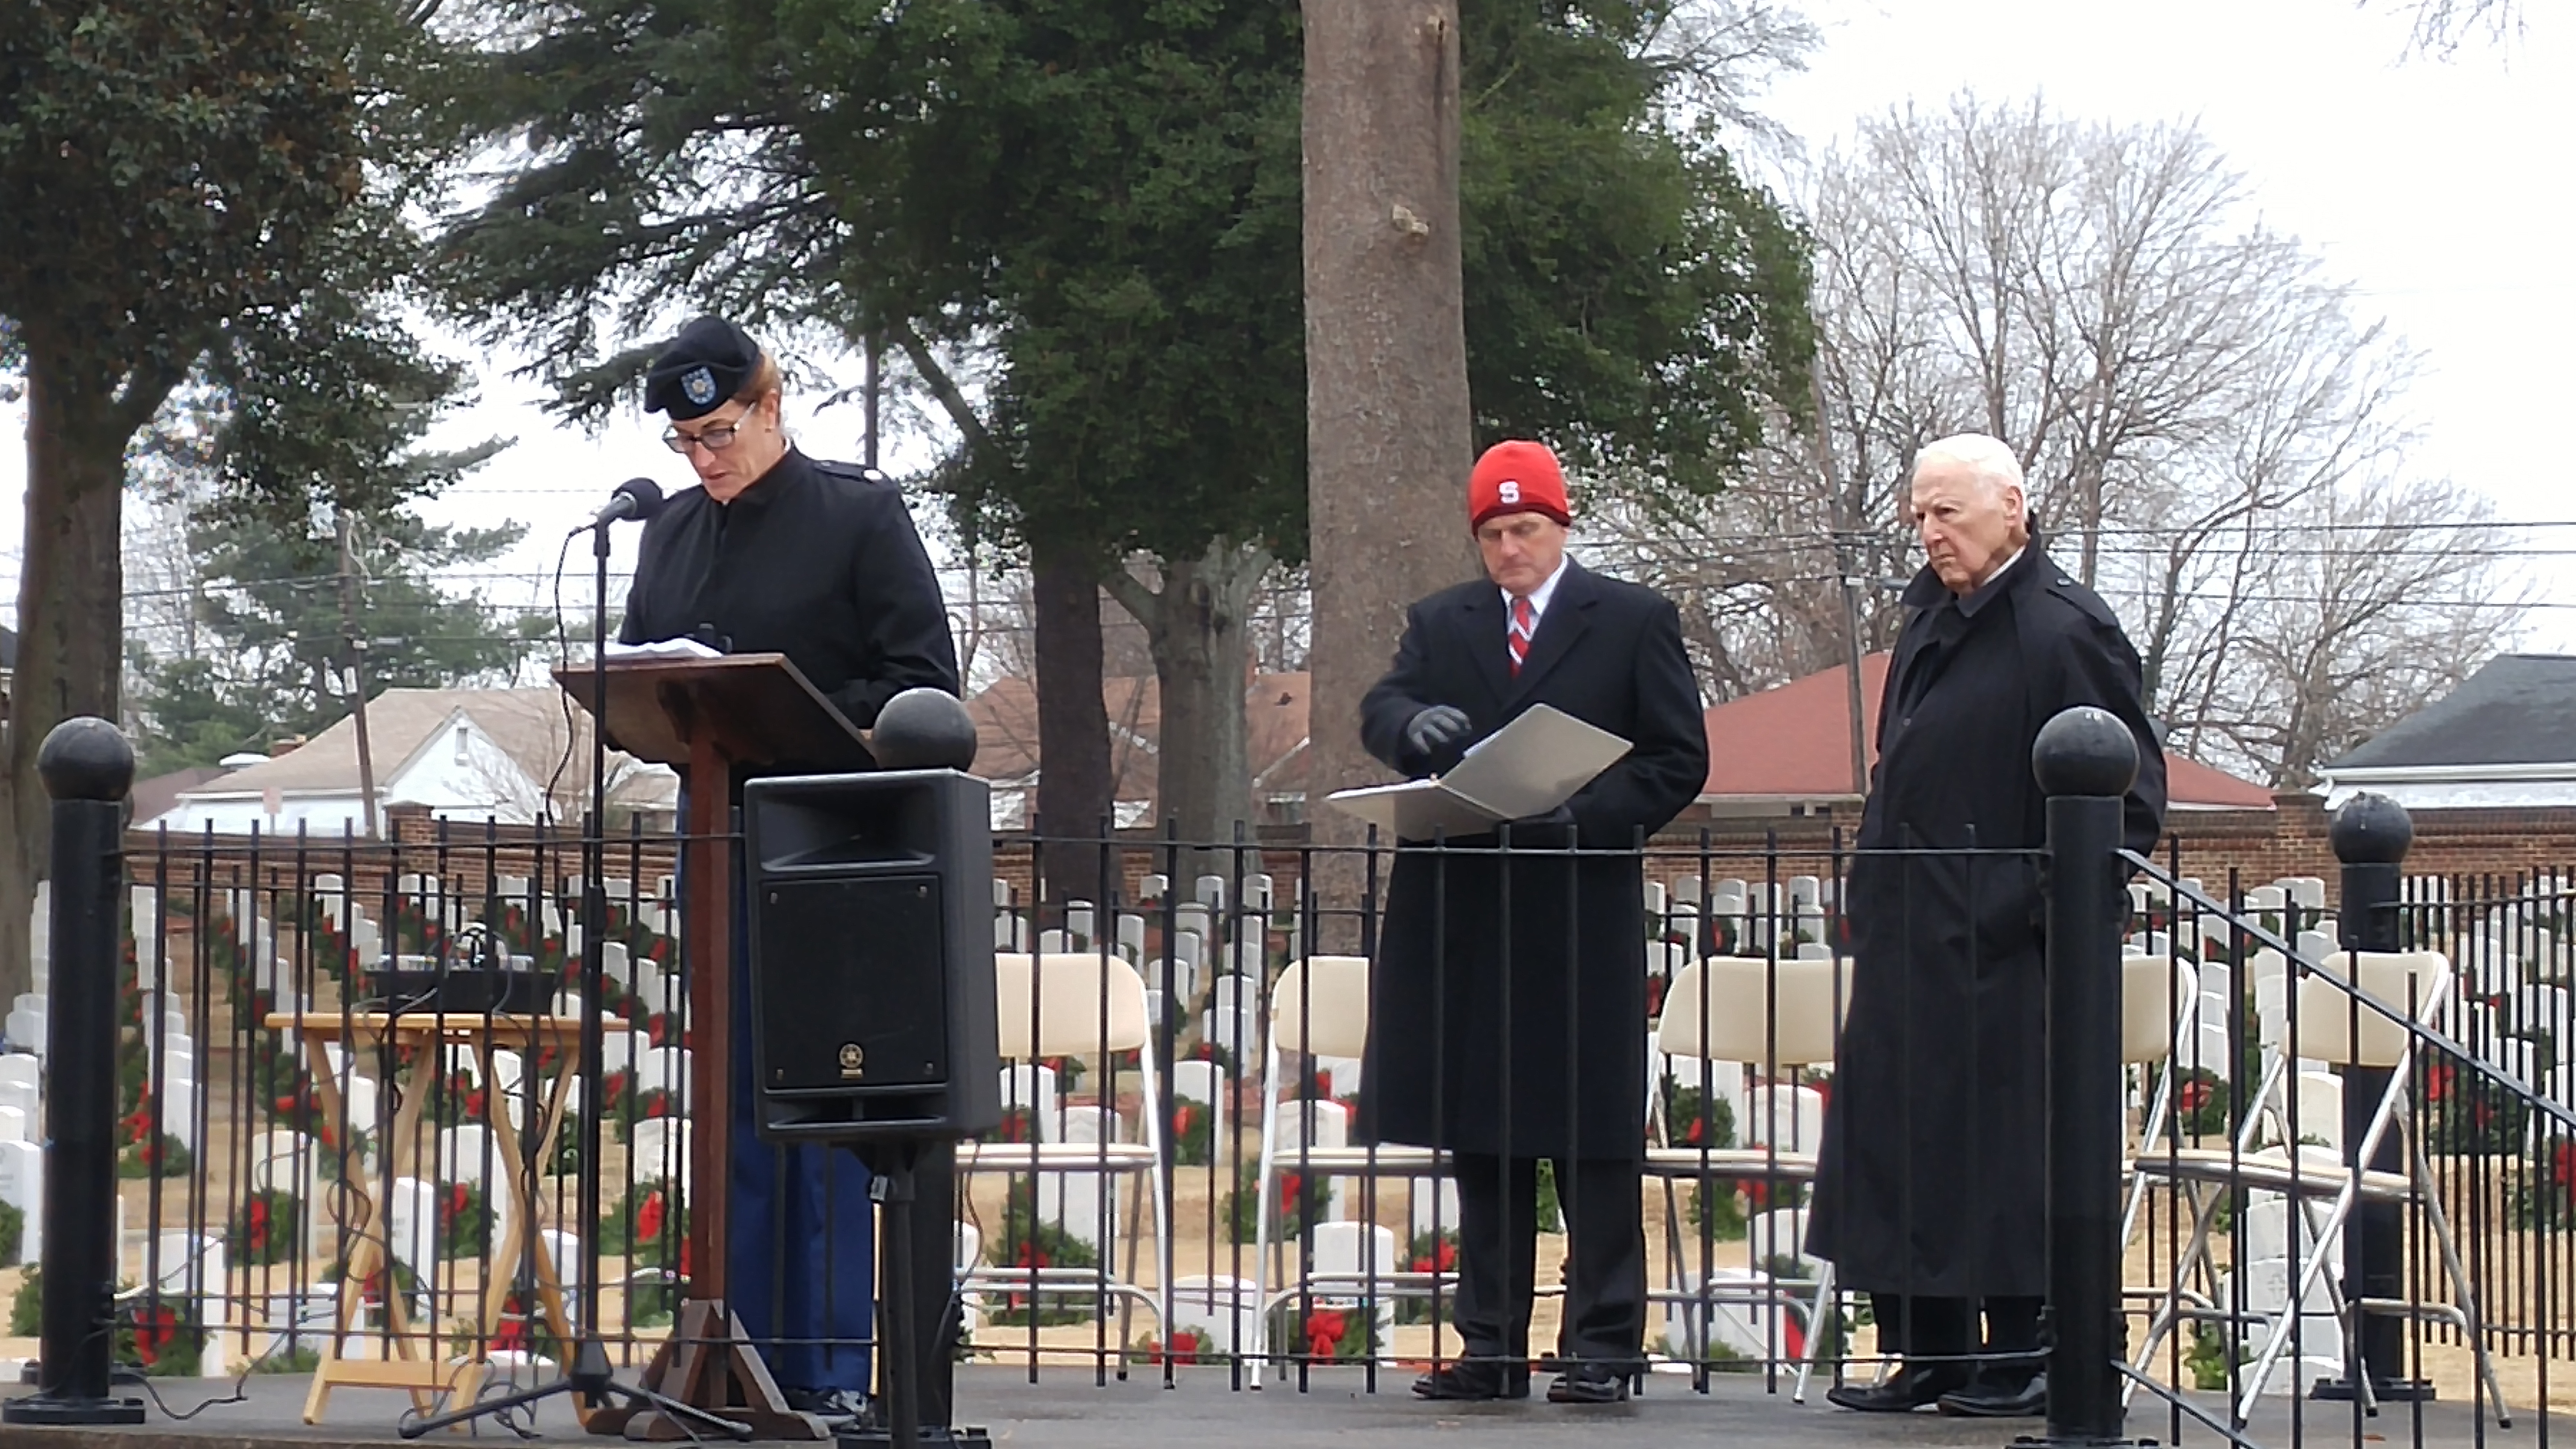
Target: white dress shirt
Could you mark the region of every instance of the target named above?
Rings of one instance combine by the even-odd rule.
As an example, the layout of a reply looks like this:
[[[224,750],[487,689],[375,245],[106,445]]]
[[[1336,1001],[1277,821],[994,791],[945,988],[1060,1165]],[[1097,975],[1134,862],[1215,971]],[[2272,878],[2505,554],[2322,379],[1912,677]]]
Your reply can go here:
[[[1570,562],[1570,556],[1561,556],[1559,565],[1542,584],[1527,596],[1532,609],[1532,633],[1547,609],[1557,586]],[[1508,620],[1515,597],[1507,588],[1500,591]]]

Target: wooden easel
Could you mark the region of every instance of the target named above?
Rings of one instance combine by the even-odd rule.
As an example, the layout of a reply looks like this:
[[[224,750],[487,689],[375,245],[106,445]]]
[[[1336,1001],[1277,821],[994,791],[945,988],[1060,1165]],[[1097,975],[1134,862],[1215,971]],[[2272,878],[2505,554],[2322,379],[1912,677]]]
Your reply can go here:
[[[874,762],[861,735],[782,654],[754,654],[705,659],[608,660],[605,717],[595,723],[615,747],[636,758],[680,769],[688,785],[683,855],[683,944],[691,1009],[686,1042],[692,1051],[690,1278],[674,1330],[644,1370],[644,1388],[748,1424],[759,1438],[821,1440],[830,1436],[820,1418],[792,1411],[742,1324],[726,1305],[732,1063],[733,788],[741,773],[757,769],[826,772],[870,769]],[[662,1412],[611,1407],[588,1416],[589,1432],[657,1442],[698,1437]],[[589,667],[557,669],[557,684],[588,710],[595,676]]]
[[[359,1124],[352,1123],[337,1147],[338,1181],[350,1240],[337,1289],[333,1335],[309,1386],[302,1419],[319,1424],[334,1388],[406,1389],[420,1413],[430,1413],[442,1397],[452,1404],[473,1403],[484,1378],[484,1353],[499,1330],[527,1236],[535,1232],[539,1207],[533,1175],[519,1169],[524,1162],[550,1160],[567,1101],[574,1062],[566,1047],[578,1044],[581,1023],[575,1018],[448,1013],[390,1015],[381,1011],[272,1013],[262,1021],[266,1030],[290,1032],[301,1040],[325,1122],[347,1121],[329,1046],[392,1043],[419,1050],[418,1073],[436,1073],[450,1045],[474,1050],[484,1082],[498,1084],[494,1049],[513,1046],[532,1064],[550,1047],[558,1052],[557,1066],[542,1081],[544,1095],[533,1102],[537,1152],[526,1153],[512,1112],[495,1091],[492,1118],[497,1160],[509,1166],[510,1221],[486,1274],[469,1357],[455,1364],[425,1356],[429,1336],[410,1325],[407,1298],[393,1272],[389,1209],[369,1195],[356,1140]],[[386,1353],[380,1360],[342,1357],[368,1284],[382,1273]],[[543,1236],[532,1244],[538,1301],[533,1312],[563,1342],[571,1341],[559,1273]],[[419,1122],[433,1092],[415,1081],[405,1091],[383,1150],[394,1153],[398,1174],[409,1175],[403,1156],[418,1139]]]

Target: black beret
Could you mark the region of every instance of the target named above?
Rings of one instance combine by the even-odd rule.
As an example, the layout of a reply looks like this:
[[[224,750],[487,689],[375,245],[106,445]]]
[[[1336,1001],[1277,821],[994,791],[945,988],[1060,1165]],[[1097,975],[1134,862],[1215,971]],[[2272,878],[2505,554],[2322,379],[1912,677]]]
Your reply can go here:
[[[737,395],[750,382],[762,358],[760,347],[734,323],[709,315],[690,322],[652,364],[646,375],[644,402],[647,410],[664,412],[673,420],[689,420],[709,413]]]

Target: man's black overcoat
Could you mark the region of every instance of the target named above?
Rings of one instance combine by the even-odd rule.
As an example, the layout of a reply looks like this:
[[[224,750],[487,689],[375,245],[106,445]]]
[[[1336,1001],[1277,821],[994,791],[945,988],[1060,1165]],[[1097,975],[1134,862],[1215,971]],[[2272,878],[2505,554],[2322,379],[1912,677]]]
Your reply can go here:
[[[1372,986],[1372,1020],[1359,1130],[1366,1139],[1520,1157],[1622,1158],[1639,1154],[1643,1135],[1644,951],[1641,862],[1635,853],[1520,858],[1505,871],[1490,835],[1454,842],[1463,855],[1404,849],[1393,864]],[[1413,605],[1392,670],[1364,697],[1362,733],[1370,753],[1410,777],[1453,767],[1460,750],[1427,760],[1405,748],[1404,726],[1427,705],[1452,704],[1471,718],[1470,745],[1541,702],[1629,739],[1634,749],[1569,802],[1575,828],[1515,830],[1514,842],[1622,853],[1669,822],[1705,788],[1708,754],[1700,701],[1673,605],[1650,590],[1597,576],[1569,562],[1540,621],[1521,674],[1510,674],[1502,591],[1483,580],[1442,591]]]
[[[2126,844],[2143,852],[2154,845],[2165,805],[2165,764],[2142,699],[2141,663],[2107,604],[2048,559],[2035,538],[2019,559],[1967,600],[1955,599],[1927,569],[1906,590],[1909,611],[1882,692],[1877,761],[1848,882],[1854,978],[1836,1066],[1808,1244],[1853,1289],[1946,1296],[2044,1295],[2042,906],[2036,850],[2044,841],[2043,801],[2030,758],[2036,732],[2061,709],[2090,703],[2113,711],[2137,734],[2142,767],[2125,805]],[[1892,854],[1908,848],[1957,850],[1971,845],[1997,854]]]

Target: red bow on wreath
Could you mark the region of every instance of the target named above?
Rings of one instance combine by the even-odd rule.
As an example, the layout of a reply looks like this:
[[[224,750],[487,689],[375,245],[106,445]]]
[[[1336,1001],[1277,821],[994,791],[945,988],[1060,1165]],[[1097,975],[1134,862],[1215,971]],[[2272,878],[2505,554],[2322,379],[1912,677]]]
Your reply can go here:
[[[178,1330],[178,1316],[172,1308],[157,1305],[142,1311],[138,1316],[134,1333],[136,1353],[141,1364],[148,1367],[156,1364],[162,1350],[175,1342]]]
[[[1348,1328],[1345,1313],[1339,1310],[1317,1309],[1310,1314],[1306,1322],[1309,1350],[1312,1356],[1320,1358],[1337,1358],[1340,1343]]]

